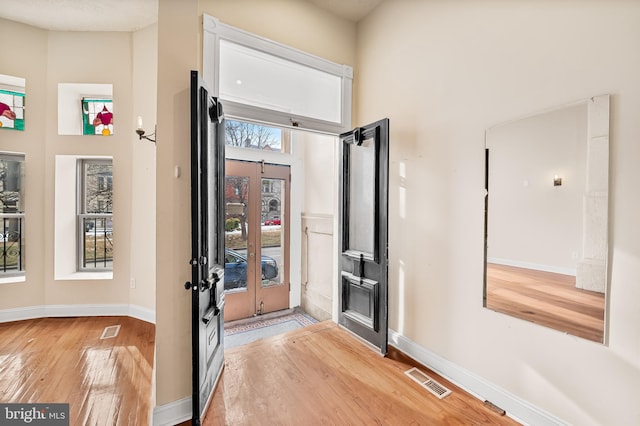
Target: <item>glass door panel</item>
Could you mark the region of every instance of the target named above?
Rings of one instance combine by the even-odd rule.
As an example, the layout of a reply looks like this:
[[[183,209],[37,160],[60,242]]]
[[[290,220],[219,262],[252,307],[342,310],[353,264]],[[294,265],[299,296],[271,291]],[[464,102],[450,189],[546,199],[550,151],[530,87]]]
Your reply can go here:
[[[261,286],[266,287],[283,283],[285,262],[283,238],[286,223],[285,216],[286,212],[284,208],[285,192],[285,181],[282,179],[266,178],[262,178],[261,183],[262,220],[261,235],[262,263]]]
[[[225,291],[239,291],[247,289],[248,257],[247,253],[250,224],[248,220],[250,189],[248,176],[225,176],[225,286]]]
[[[289,254],[288,243],[289,239],[288,222],[289,196],[289,167],[242,161],[226,160],[225,193],[225,287],[226,297],[225,320],[229,321],[289,308]]]

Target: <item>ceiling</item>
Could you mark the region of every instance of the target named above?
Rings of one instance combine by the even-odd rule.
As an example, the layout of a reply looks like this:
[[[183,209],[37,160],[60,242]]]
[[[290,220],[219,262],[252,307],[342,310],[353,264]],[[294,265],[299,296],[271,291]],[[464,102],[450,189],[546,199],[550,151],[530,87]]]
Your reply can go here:
[[[147,26],[157,21],[158,0],[4,0],[0,0],[0,17],[45,29],[57,31],[133,31]],[[359,21],[378,5],[383,0],[306,0],[343,18],[355,22]]]

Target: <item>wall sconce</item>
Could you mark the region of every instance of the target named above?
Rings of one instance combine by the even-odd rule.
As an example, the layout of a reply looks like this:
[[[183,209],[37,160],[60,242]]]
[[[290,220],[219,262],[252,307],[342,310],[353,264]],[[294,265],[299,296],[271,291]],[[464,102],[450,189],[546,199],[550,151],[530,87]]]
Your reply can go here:
[[[554,186],[561,186],[562,184],[562,177],[560,177],[556,174],[553,181]]]
[[[143,128],[142,117],[138,115],[137,120],[137,127],[136,132],[138,135],[140,140],[145,139],[150,141],[154,143],[156,143],[156,139],[155,137],[156,133],[155,129],[153,133],[149,135],[145,135],[145,132]]]

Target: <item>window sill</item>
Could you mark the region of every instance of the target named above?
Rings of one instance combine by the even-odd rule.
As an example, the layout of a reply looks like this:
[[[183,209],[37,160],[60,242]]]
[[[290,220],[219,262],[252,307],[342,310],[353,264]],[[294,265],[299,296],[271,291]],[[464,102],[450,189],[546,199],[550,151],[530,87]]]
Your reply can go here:
[[[0,278],[0,284],[6,284],[23,282],[27,281],[25,275],[21,275],[19,276],[14,276],[4,277]]]
[[[107,271],[105,272],[76,272],[68,275],[56,276],[55,279],[56,281],[75,280],[109,280],[113,279],[113,271]]]

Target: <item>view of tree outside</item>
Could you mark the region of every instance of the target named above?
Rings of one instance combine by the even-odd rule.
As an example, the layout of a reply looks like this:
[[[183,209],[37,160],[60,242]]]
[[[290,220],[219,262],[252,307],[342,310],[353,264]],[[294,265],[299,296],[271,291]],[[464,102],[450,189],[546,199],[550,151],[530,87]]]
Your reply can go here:
[[[112,213],[113,209],[112,172],[112,165],[111,161],[86,161],[83,163],[84,179],[84,213]]]
[[[81,270],[96,269],[111,270],[113,258],[113,234],[112,217],[113,207],[112,160],[83,160],[81,166],[82,178],[82,197],[79,215],[80,225],[83,232],[81,237],[82,251],[79,268]]]
[[[225,120],[225,131],[226,145],[229,146],[282,152],[282,129],[256,124],[238,121]]]
[[[21,211],[22,187],[22,169],[24,157],[11,154],[8,155],[0,153],[0,213],[17,213]]]

